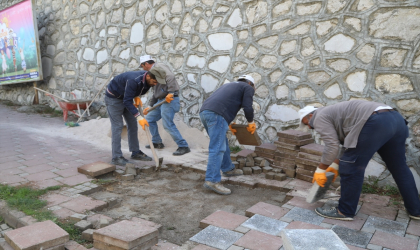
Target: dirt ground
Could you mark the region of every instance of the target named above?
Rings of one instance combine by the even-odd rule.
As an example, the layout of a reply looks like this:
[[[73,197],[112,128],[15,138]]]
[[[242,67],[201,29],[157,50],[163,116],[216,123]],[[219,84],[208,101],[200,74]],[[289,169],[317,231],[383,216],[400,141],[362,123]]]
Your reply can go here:
[[[149,174],[142,174],[139,179],[131,181],[118,182],[108,185],[104,191],[95,193],[89,196],[98,199],[117,198],[120,202],[118,206],[100,212],[115,219],[128,219],[132,217],[138,217],[146,219],[162,225],[162,231],[159,238],[177,244],[181,245],[194,235],[200,231],[199,224],[200,221],[217,210],[222,210],[241,215],[245,215],[245,211],[252,206],[260,201],[280,206],[286,202],[284,193],[277,191],[257,188],[251,189],[239,186],[229,185],[224,185],[232,190],[232,194],[225,196],[216,194],[202,187],[204,180],[204,175],[188,171],[182,171],[178,173],[171,171]]]

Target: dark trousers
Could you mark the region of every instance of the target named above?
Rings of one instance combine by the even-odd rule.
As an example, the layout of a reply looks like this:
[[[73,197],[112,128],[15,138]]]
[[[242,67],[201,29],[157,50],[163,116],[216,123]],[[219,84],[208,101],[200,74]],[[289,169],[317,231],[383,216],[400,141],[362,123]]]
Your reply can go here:
[[[404,200],[404,204],[409,214],[417,216],[420,215],[420,201],[414,178],[409,168],[406,163],[405,150],[405,142],[408,135],[408,129],[402,116],[395,111],[374,114],[368,119],[361,131],[356,148],[352,148],[346,149],[342,157],[340,158],[339,171],[341,179],[341,195],[338,208],[344,215],[352,217],[355,215],[362,188],[366,166],[376,151],[381,156],[394,179]]]

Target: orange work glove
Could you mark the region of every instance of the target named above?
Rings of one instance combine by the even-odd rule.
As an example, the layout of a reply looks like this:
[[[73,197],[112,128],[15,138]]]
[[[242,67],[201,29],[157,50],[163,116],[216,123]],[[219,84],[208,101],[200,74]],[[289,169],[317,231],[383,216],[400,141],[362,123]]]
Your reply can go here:
[[[138,96],[134,98],[134,105],[137,109],[138,108],[140,104],[141,108],[143,106],[140,96],[139,98]]]
[[[143,111],[143,115],[147,115],[148,114],[148,110],[151,108],[149,107],[145,108]]]
[[[149,125],[147,121],[143,116],[140,115],[136,117],[139,124],[143,129],[144,130],[145,130],[145,126],[149,126]]]
[[[334,162],[326,169],[326,172],[330,172],[334,173],[335,177],[334,175],[333,183],[335,181],[338,175],[339,165]]]
[[[247,131],[251,133],[252,134],[254,134],[256,129],[256,125],[255,122],[252,122],[248,124]]]
[[[233,135],[236,135],[234,134],[238,131],[237,130],[232,128],[232,125],[235,125],[235,123],[231,123],[229,126],[229,128]]]
[[[312,183],[314,183],[316,181],[319,186],[324,187],[327,180],[326,174],[326,170],[321,169],[318,167],[315,172],[313,178]]]
[[[173,94],[168,94],[165,98],[166,102],[169,103],[173,100],[174,100]]]

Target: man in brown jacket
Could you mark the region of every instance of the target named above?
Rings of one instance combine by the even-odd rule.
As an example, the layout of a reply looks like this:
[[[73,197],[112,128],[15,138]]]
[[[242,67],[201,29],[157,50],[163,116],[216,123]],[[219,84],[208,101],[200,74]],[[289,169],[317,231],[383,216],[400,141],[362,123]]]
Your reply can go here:
[[[318,108],[307,106],[299,111],[301,126],[307,126],[320,134],[325,146],[321,161],[312,179],[323,187],[327,179],[325,172],[333,172],[336,178],[340,172],[341,194],[338,207],[329,209],[316,208],[316,213],[324,217],[341,220],[353,220],[361,192],[366,166],[376,151],[385,162],[397,185],[404,201],[407,212],[412,219],[420,219],[420,201],[413,175],[406,163],[405,152],[405,141],[408,136],[408,128],[404,119],[399,113],[386,104],[359,100],[343,102],[326,107]],[[339,144],[343,145],[344,153],[339,157]]]
[[[179,156],[191,152],[187,142],[182,136],[173,121],[175,113],[179,112],[180,108],[179,93],[179,86],[173,73],[167,65],[162,63],[155,63],[155,62],[150,55],[140,56],[140,65],[144,70],[149,71],[153,74],[155,74],[158,84],[153,87],[154,92],[149,104],[152,108],[156,104],[162,102],[168,102],[153,110],[149,114],[147,107],[144,112],[145,117],[149,124],[150,131],[152,135],[152,142],[155,148],[162,149],[164,145],[158,131],[157,121],[162,119],[163,127],[171,136],[178,146],[178,149],[172,154]],[[150,145],[145,147],[150,149]]]

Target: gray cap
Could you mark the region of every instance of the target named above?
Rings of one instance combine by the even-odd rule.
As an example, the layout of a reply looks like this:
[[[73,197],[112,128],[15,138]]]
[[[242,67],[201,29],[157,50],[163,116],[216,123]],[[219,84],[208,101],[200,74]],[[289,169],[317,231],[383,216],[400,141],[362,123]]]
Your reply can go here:
[[[158,83],[162,84],[166,84],[166,71],[161,67],[157,65],[154,65],[150,71],[150,73],[154,75],[155,76]]]

